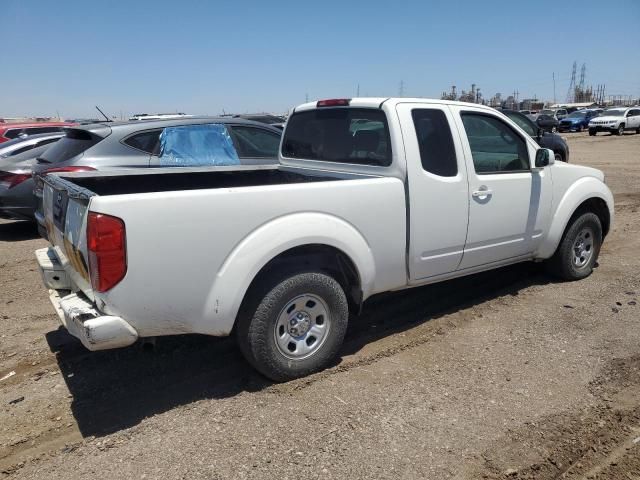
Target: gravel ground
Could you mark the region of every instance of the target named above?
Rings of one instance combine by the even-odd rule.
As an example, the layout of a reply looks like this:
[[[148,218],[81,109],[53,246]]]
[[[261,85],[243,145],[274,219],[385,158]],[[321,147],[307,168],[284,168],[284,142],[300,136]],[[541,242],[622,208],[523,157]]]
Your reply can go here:
[[[524,264],[445,283],[371,299],[361,317],[352,322],[340,360],[331,370],[281,385],[268,383],[245,363],[232,340],[193,336],[169,337],[119,350],[89,353],[60,327],[39,277],[32,251],[45,245],[28,223],[0,222],[0,378],[16,373],[0,382],[0,478],[209,478],[340,478],[521,479],[584,478],[640,480],[640,221],[640,135],[589,137],[585,134],[566,134],[571,148],[571,161],[603,169],[616,198],[616,223],[602,250],[597,270],[586,281],[558,284],[534,264]]]

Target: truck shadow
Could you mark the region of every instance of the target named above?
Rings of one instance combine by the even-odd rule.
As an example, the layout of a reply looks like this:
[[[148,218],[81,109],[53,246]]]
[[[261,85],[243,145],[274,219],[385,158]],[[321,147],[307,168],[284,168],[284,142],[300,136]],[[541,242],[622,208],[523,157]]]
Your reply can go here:
[[[40,237],[38,233],[36,222],[24,221],[20,220],[18,221],[0,221],[0,241],[12,242],[36,239]]]
[[[50,348],[55,354],[62,374],[73,397],[71,409],[83,436],[101,436],[136,425],[145,418],[204,399],[227,398],[243,392],[256,392],[272,384],[252,369],[243,359],[233,337],[223,339],[197,335],[162,337],[155,340],[155,345],[139,344],[127,348],[102,352],[90,352],[61,328],[46,335]],[[433,285],[377,296],[368,301],[361,316],[351,323],[342,351],[343,355],[353,354],[369,343],[447,314],[497,297],[517,295],[520,290],[529,286],[549,283],[553,281],[534,264],[523,264]]]

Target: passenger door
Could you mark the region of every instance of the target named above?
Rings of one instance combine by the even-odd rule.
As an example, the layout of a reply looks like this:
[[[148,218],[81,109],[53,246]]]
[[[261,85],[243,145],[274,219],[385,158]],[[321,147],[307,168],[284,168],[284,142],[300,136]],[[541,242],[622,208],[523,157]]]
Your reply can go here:
[[[626,125],[628,129],[636,129],[640,128],[640,109],[631,109],[629,112],[629,117],[627,117],[627,125]]]
[[[452,272],[457,269],[462,258],[467,231],[469,200],[464,155],[452,113],[446,105],[401,103],[397,106],[404,142],[408,181],[409,221],[409,257],[408,261],[410,280],[417,283],[424,279]]]
[[[541,242],[543,233],[548,229],[552,196],[551,174],[549,167],[539,171],[532,171],[531,166],[537,147],[533,141],[499,116],[471,107],[456,107],[456,120],[462,133],[469,184],[469,221],[467,237],[460,269],[464,269],[531,256]]]

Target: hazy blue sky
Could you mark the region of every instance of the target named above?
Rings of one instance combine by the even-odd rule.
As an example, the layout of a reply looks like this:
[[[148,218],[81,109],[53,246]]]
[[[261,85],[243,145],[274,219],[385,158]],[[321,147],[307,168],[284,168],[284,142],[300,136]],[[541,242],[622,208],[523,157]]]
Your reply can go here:
[[[361,95],[396,96],[402,79],[405,96],[437,97],[455,83],[462,90],[476,82],[487,99],[498,91],[506,95],[517,88],[521,97],[553,98],[552,72],[556,72],[556,95],[559,101],[565,99],[573,60],[587,64],[587,84],[607,84],[607,93],[640,95],[640,0],[594,1],[432,1],[264,1],[116,0],[99,2],[75,0],[1,0],[0,5],[0,38],[4,49],[0,69],[0,116],[37,115],[94,116],[96,103],[110,114],[173,111],[201,114],[255,111],[284,111],[308,98],[354,97],[359,83]]]

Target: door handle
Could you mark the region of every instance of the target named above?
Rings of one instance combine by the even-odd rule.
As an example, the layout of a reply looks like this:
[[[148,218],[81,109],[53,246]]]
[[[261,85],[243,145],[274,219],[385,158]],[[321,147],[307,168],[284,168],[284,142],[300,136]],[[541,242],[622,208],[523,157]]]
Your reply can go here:
[[[475,197],[482,197],[492,195],[492,190],[488,189],[482,189],[480,190],[479,190],[472,192],[472,196]]]

